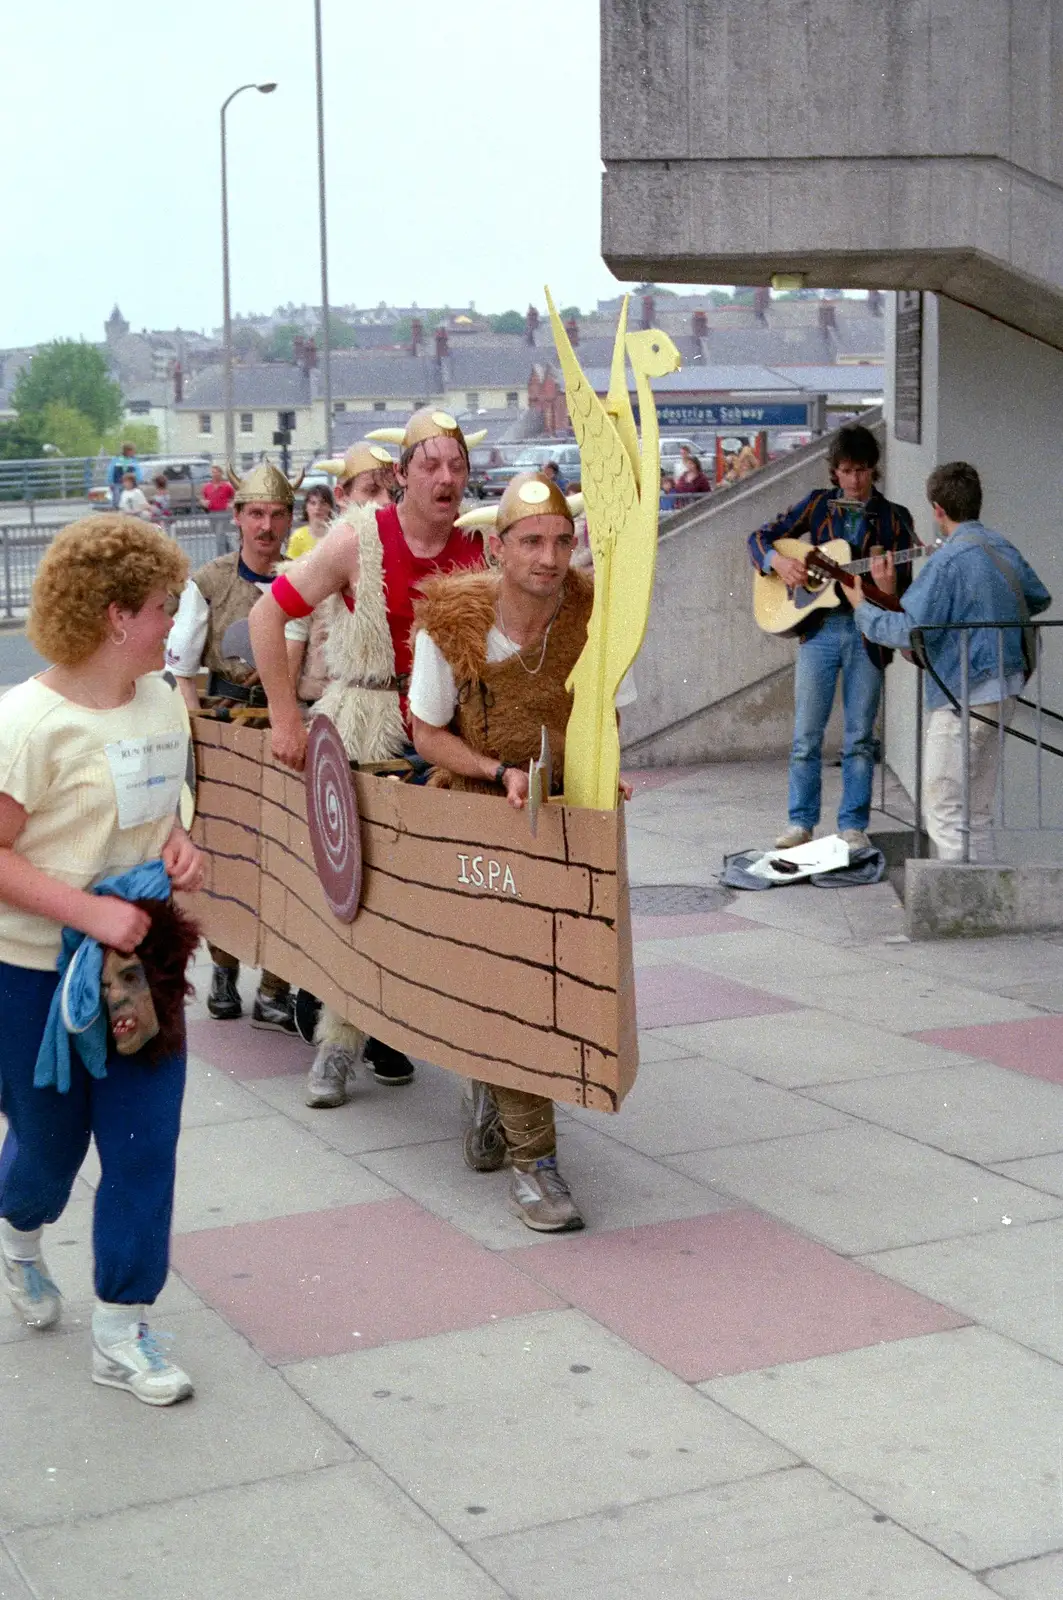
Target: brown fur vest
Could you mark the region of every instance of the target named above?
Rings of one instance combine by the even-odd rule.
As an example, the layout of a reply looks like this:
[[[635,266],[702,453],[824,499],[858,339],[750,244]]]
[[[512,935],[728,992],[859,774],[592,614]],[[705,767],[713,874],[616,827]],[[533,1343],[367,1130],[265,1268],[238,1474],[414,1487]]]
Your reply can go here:
[[[540,753],[542,725],[548,729],[552,759],[552,790],[560,794],[563,780],[565,734],[573,700],[564,684],[585,645],[593,597],[593,582],[588,575],[570,569],[561,606],[552,626],[541,671],[530,674],[516,655],[500,663],[486,660],[487,634],[496,621],[497,575],[488,571],[449,575],[422,583],[423,598],[415,608],[415,630],[422,628],[433,638],[453,671],[458,691],[458,704],[452,729],[474,750],[508,764],[525,766]],[[454,789],[498,794],[498,785],[451,774],[441,780]],[[536,662],[539,650],[528,648],[523,659]]]

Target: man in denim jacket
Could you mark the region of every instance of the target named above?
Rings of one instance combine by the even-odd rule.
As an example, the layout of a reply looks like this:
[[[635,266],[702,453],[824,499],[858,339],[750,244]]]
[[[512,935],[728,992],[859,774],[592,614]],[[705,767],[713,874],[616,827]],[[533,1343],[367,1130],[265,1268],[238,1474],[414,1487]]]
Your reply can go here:
[[[886,612],[862,600],[859,582],[854,597],[856,623],[867,640],[895,648],[908,647],[913,630],[931,624],[989,621],[1020,623],[1049,607],[1052,598],[1031,567],[1008,540],[979,521],[983,492],[977,470],[966,462],[955,462],[936,467],[927,480],[927,495],[943,544],[933,553],[903,599],[901,612]],[[991,721],[969,719],[966,731],[955,706],[929,672],[924,678],[927,719],[924,759],[925,824],[941,860],[963,860],[963,740],[968,738],[970,750],[969,859],[988,860],[992,852],[991,830],[999,751],[998,718],[1008,722],[1030,670],[1024,656],[1022,627],[972,629],[969,635],[968,702]],[[958,629],[923,634],[924,649],[934,672],[957,702],[961,699],[962,632]]]

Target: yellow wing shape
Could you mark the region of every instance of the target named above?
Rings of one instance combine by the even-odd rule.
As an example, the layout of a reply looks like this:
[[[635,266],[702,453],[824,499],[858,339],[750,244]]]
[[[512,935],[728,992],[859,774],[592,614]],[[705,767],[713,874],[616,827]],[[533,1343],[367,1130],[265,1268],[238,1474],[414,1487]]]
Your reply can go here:
[[[623,647],[625,638],[640,638],[645,619],[632,615],[629,599],[611,577],[614,549],[621,536],[638,537],[640,521],[638,488],[632,463],[615,424],[583,373],[548,290],[546,296],[566,389],[566,399],[581,458],[581,481],[587,512],[589,537],[595,560],[595,592],[586,645],[567,683],[573,694],[573,708],[567,728],[565,756],[565,797],[568,804],[610,810],[617,806],[619,771],[619,741],[615,712],[615,696],[623,671],[634,651]]]
[[[627,380],[626,349],[629,296],[624,296],[617,327],[610,376],[610,382],[604,405],[605,411],[614,421],[618,434],[631,462],[637,487],[641,486],[641,467],[638,435]]]

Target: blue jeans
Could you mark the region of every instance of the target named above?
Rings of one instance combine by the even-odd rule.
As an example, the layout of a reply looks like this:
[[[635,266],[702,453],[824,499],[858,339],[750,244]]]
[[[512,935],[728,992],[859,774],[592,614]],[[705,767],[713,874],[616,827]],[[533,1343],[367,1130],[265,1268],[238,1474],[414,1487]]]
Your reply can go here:
[[[109,1051],[106,1078],[95,1080],[74,1056],[69,1092],[33,1087],[34,1066],[58,974],[0,963],[0,1026],[3,1030],[3,1051],[0,1057],[0,1107],[10,1123],[0,1156],[0,1215],[26,1233],[60,1218],[91,1139],[95,1139],[102,1169],[94,1207],[95,1289],[100,1299],[113,1304],[153,1304],[167,1277],[177,1144],[185,1076],[185,1047],[152,1065]]]
[[[870,812],[875,750],[873,730],[880,699],[883,674],[869,659],[851,612],[831,612],[820,628],[799,645],[795,677],[795,726],[789,766],[788,814],[791,822],[813,831],[820,818],[822,743],[833,703],[839,672],[842,678],[844,733],[842,760],[843,787],[837,822],[838,831],[867,829]]]

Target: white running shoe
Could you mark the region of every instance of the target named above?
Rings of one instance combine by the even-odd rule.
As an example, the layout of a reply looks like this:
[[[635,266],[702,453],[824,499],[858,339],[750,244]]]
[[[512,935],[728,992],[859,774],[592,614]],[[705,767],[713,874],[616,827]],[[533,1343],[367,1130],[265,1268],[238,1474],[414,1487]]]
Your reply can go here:
[[[813,836],[811,831],[801,825],[790,823],[780,834],[776,839],[775,844],[776,849],[785,849],[794,848],[810,841]]]
[[[50,1277],[42,1255],[31,1262],[11,1262],[0,1249],[0,1275],[5,1290],[26,1326],[40,1331],[52,1326],[59,1320],[61,1310],[60,1292]]]
[[[349,1089],[355,1081],[359,1053],[345,1044],[325,1042],[319,1046],[308,1076],[305,1097],[306,1106],[313,1108],[333,1108],[341,1106],[346,1102]]]
[[[130,1324],[130,1332],[126,1338],[101,1346],[94,1337],[92,1379],[96,1384],[127,1390],[144,1403],[155,1406],[170,1405],[193,1395],[193,1385],[188,1375],[162,1354],[158,1341],[169,1336],[154,1334],[145,1321]]]
[[[574,1231],[584,1228],[584,1221],[573,1200],[567,1184],[558,1170],[555,1156],[540,1158],[531,1170],[512,1169],[507,1206],[530,1228],[540,1232]]]

